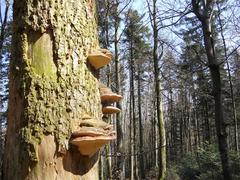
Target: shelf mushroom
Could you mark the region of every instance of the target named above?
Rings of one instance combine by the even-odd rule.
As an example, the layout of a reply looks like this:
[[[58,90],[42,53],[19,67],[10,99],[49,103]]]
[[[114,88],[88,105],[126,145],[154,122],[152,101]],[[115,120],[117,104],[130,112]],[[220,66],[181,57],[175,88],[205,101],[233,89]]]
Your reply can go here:
[[[98,69],[106,65],[111,61],[112,57],[112,55],[110,51],[106,49],[98,49],[94,51],[88,55],[88,62],[96,69]]]
[[[111,106],[106,106],[102,108],[103,115],[104,114],[113,114],[121,112],[121,110],[119,108]]]
[[[122,96],[112,92],[111,89],[104,85],[105,84],[99,83],[99,87],[101,99],[102,103],[106,102],[110,103],[119,102],[122,98]]]
[[[92,118],[84,118],[80,125],[80,128],[75,131],[72,133],[72,137],[70,143],[77,146],[81,154],[87,156],[92,157],[100,148],[108,143],[112,140],[116,139],[116,133],[113,129],[113,126],[101,120],[96,120]]]

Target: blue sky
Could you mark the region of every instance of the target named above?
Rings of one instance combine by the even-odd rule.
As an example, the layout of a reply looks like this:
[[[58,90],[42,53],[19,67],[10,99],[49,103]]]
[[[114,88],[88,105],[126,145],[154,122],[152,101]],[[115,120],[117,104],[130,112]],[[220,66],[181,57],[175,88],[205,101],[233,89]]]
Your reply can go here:
[[[142,12],[146,12],[147,8],[146,5],[146,1],[144,0],[133,0],[133,7],[132,5],[133,8],[139,10],[142,14]]]

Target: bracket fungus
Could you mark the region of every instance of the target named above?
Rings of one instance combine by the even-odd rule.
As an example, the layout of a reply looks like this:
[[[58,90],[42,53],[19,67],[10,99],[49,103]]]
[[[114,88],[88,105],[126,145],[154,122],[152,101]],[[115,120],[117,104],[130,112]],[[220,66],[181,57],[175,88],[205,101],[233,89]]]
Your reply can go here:
[[[121,112],[121,110],[119,108],[111,106],[106,106],[102,108],[103,115],[104,114],[112,114]]]
[[[110,103],[119,102],[122,98],[122,96],[112,92],[111,89],[104,85],[105,84],[99,83],[99,87],[101,99],[102,102],[106,102]]]
[[[88,55],[88,62],[96,69],[98,69],[106,65],[110,62],[112,58],[112,54],[109,50],[105,49],[98,49],[94,51]]]
[[[78,149],[82,155],[92,157],[100,148],[108,143],[112,140],[116,139],[116,133],[113,129],[113,126],[101,120],[96,120],[92,118],[85,117],[80,124],[80,125],[79,129],[78,129],[72,133],[72,137],[71,138],[70,143],[78,147]]]

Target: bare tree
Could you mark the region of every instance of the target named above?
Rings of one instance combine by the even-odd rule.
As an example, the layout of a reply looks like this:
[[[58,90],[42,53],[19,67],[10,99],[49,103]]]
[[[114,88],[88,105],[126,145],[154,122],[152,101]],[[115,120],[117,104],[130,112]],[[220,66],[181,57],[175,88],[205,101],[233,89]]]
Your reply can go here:
[[[156,7],[157,0],[152,0],[151,3],[148,1],[148,6],[151,22],[153,33],[153,53],[154,73],[155,92],[156,100],[156,117],[158,126],[159,148],[159,160],[158,167],[159,165],[158,174],[158,179],[165,179],[166,173],[166,142],[165,127],[165,123],[163,117],[162,103],[161,90],[160,71],[160,67],[159,63],[161,58],[163,54],[163,49],[159,49],[159,45],[158,36],[159,29],[157,21],[157,5]]]
[[[227,180],[232,180],[231,175],[229,167],[229,161],[227,137],[227,124],[225,121],[223,114],[222,90],[221,84],[220,63],[217,58],[215,48],[213,36],[212,25],[212,21],[215,4],[215,0],[192,0],[193,11],[196,16],[201,23],[203,32],[205,49],[207,56],[209,69],[210,69],[213,86],[212,92],[214,97],[215,105],[215,122],[218,140],[219,150],[221,157],[222,166],[224,179]]]

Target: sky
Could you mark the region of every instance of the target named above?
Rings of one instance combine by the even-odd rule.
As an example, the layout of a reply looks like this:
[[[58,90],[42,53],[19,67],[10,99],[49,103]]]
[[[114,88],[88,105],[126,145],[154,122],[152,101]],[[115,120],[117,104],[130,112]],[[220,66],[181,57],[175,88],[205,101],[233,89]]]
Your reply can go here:
[[[133,5],[131,6],[135,9],[140,10],[138,11],[143,12],[147,11],[147,9],[146,5],[145,0],[133,0]]]

